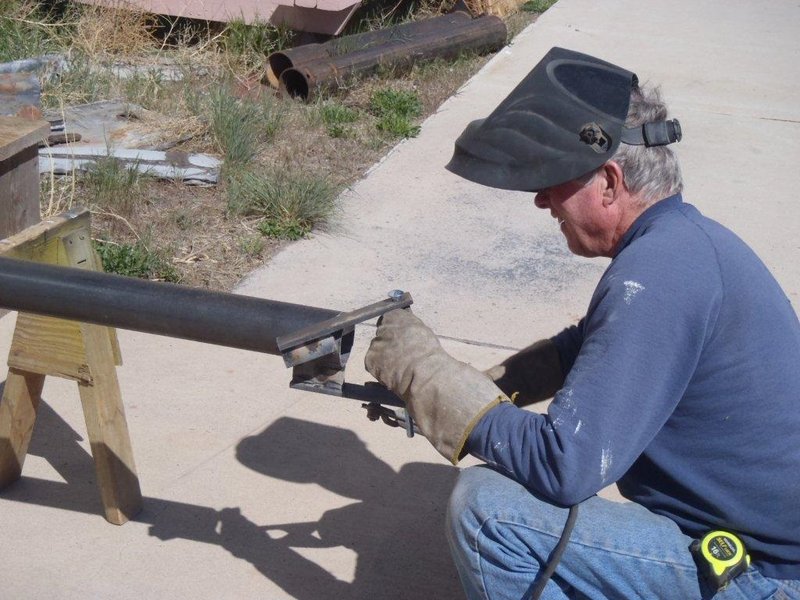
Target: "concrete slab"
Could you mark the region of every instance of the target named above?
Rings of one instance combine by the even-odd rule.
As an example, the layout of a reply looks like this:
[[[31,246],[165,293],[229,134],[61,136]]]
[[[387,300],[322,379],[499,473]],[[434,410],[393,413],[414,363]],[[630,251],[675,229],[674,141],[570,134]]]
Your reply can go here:
[[[47,380],[43,408],[22,479],[0,495],[1,565],[0,597],[58,598],[461,598],[442,532],[443,507],[456,472],[420,438],[409,440],[400,432],[365,420],[357,403],[287,389],[289,374],[279,358],[121,331],[124,364],[119,374],[146,506],[136,521],[117,528],[102,520],[77,392],[72,382]],[[485,116],[554,44],[592,53],[636,71],[642,79],[660,81],[686,136],[677,149],[685,171],[687,199],[731,227],[755,247],[795,302],[800,293],[798,207],[792,200],[793,167],[800,162],[798,85],[791,62],[800,49],[800,8],[793,3],[771,3],[769,9],[744,1],[673,2],[561,0],[425,123],[419,137],[402,144],[344,196],[338,226],[290,247],[241,285],[241,293],[348,310],[375,301],[391,288],[407,288],[415,297],[415,311],[434,327],[451,353],[481,368],[492,365],[514,350],[579,319],[605,263],[571,257],[550,215],[533,209],[531,195],[498,192],[462,181],[443,170],[455,138],[470,119]],[[365,381],[362,358],[374,329],[360,327],[347,377],[354,382]],[[7,352],[14,320],[0,319],[0,355]]]

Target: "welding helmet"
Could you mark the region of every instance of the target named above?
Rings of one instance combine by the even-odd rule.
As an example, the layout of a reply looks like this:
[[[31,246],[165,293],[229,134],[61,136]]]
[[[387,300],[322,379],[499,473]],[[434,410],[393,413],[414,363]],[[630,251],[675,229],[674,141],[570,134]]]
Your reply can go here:
[[[487,118],[471,122],[456,141],[454,154],[446,169],[466,179],[491,187],[510,190],[537,191],[578,178],[598,168],[611,158],[621,143],[647,145],[662,145],[680,140],[681,132],[677,120],[656,122],[629,129],[625,125],[632,89],[639,84],[636,75],[612,64],[582,53],[556,47],[549,52]]]

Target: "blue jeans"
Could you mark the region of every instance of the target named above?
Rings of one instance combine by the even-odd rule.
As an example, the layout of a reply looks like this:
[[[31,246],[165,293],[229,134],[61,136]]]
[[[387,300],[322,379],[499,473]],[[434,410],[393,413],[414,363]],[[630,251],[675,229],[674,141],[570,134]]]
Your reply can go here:
[[[752,568],[732,581],[725,589],[717,593],[701,588],[695,564],[688,549],[692,540],[681,532],[672,520],[652,513],[638,504],[613,502],[599,497],[592,497],[581,504],[575,526],[560,563],[541,597],[548,600],[570,598],[684,600],[713,598],[717,600],[800,600],[800,582],[768,579]],[[521,599],[529,595],[537,575],[547,562],[562,532],[568,511],[539,498],[513,480],[487,467],[481,466],[462,470],[451,497],[448,509],[448,538],[455,563],[468,599]]]

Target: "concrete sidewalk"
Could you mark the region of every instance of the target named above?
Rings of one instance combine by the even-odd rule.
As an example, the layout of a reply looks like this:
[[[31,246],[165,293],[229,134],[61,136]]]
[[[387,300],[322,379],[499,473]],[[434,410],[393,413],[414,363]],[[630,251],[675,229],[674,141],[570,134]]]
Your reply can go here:
[[[407,440],[401,432],[366,420],[358,403],[288,389],[289,372],[278,357],[120,331],[124,364],[119,373],[145,505],[138,519],[118,528],[103,520],[76,385],[50,377],[22,479],[1,494],[0,598],[214,598],[442,598],[462,597],[447,551],[442,522],[447,497],[456,473],[422,438]],[[534,210],[531,196],[480,188],[444,171],[454,140],[469,121],[486,115],[554,44],[596,55],[658,83],[684,129],[684,139],[676,148],[684,169],[687,200],[737,232],[759,253],[796,304],[800,291],[799,209],[792,186],[800,156],[800,89],[795,62],[800,53],[800,7],[794,2],[708,1],[560,0],[423,125],[420,137],[403,143],[342,198],[341,218],[329,232],[292,245],[241,285],[241,293],[347,311],[382,298],[387,290],[400,287],[413,293],[416,312],[435,329],[453,355],[484,369],[518,348],[578,320],[606,263],[572,257],[548,212]],[[363,356],[374,327],[360,326],[347,374],[352,382],[364,381]],[[0,356],[7,354],[14,318],[0,319]]]

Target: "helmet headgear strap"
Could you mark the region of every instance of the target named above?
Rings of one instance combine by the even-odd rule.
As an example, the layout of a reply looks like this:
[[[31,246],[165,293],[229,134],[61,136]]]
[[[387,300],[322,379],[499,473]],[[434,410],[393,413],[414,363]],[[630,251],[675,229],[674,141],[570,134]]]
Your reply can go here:
[[[679,121],[676,119],[646,123],[640,126],[629,128],[624,126],[621,136],[621,142],[630,145],[643,145],[647,147],[667,145],[681,140],[682,133]]]

